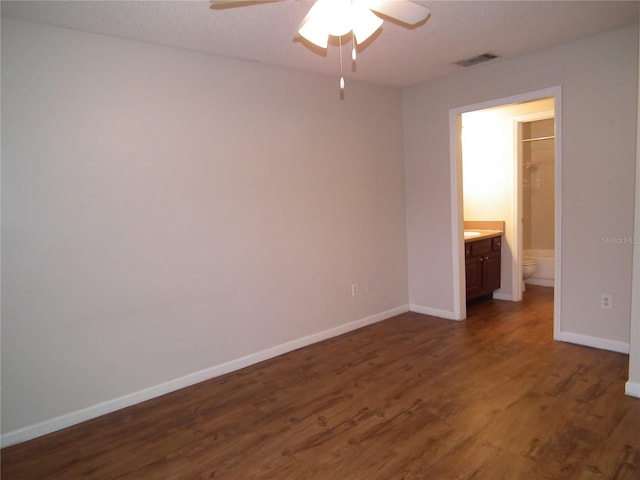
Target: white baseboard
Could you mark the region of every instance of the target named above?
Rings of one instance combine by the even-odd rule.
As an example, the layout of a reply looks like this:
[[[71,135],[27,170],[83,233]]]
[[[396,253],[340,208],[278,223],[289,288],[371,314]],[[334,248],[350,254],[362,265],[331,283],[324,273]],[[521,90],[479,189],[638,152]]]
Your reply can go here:
[[[7,433],[0,437],[0,448],[30,440],[37,437],[54,432],[144,401],[223,375],[297,349],[367,326],[409,311],[408,304],[386,311],[288,342],[221,364],[212,367],[188,374],[182,377],[111,400],[104,402]]]
[[[625,391],[626,395],[632,396],[640,398],[640,383],[636,382],[633,382],[629,380],[626,384],[625,387]]]
[[[498,291],[497,291],[493,293],[492,297],[493,299],[509,301],[514,301],[513,296],[513,295],[506,293],[502,293]]]
[[[413,312],[432,316],[452,320],[458,320],[455,315],[453,311],[442,310],[429,307],[422,306],[414,304],[409,304],[409,310]]]
[[[529,277],[529,278],[525,280],[525,284],[540,286],[549,287],[554,287],[555,281],[554,283],[554,279],[541,278],[533,277]]]
[[[560,331],[555,336],[555,340],[601,349],[628,354],[630,350],[630,346],[629,343],[622,342],[596,337],[589,336],[565,331]]]

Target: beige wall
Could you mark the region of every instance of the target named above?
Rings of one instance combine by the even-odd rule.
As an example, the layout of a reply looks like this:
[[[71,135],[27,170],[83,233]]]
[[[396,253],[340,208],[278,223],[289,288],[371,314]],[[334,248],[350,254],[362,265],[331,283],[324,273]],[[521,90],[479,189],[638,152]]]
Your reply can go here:
[[[2,19],[2,432],[15,440],[78,421],[356,327],[407,309],[407,270],[401,103],[399,90],[351,81],[345,101],[340,101],[335,78],[309,74],[67,30]],[[351,282],[360,284],[360,296],[351,297]]]
[[[633,255],[633,290],[630,341],[630,349],[629,380],[626,386],[627,393],[640,398],[640,138],[636,145],[636,170],[635,175],[636,181],[635,204],[634,250]],[[638,87],[638,125],[640,129],[640,81]],[[640,43],[640,36],[637,41]]]
[[[451,165],[449,147],[449,113],[453,109],[557,86],[562,87],[562,185],[562,273],[561,331],[573,340],[601,342],[611,348],[628,349],[631,294],[631,244],[615,244],[617,238],[630,238],[633,232],[634,173],[636,150],[637,121],[636,109],[638,66],[638,29],[634,26],[512,59],[481,66],[403,90],[410,303],[435,310],[454,311],[452,257],[456,243],[452,236]],[[601,293],[611,293],[615,308],[606,311],[600,308]]]

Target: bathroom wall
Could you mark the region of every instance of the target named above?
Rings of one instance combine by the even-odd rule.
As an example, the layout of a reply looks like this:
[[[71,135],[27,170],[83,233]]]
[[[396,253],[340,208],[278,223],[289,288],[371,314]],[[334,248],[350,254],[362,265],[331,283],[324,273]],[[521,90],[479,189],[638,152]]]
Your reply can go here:
[[[531,249],[552,251],[554,247],[554,187],[555,177],[554,164],[554,152],[555,139],[545,139],[554,136],[554,119],[541,120],[523,123],[522,128],[523,141],[522,146],[522,173],[523,229],[523,250]],[[539,139],[532,141],[526,141],[531,139]]]

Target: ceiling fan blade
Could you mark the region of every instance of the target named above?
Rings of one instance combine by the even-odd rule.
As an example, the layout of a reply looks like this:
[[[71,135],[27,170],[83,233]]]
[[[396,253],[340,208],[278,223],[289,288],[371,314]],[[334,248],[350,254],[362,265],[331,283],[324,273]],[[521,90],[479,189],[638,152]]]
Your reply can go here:
[[[430,13],[430,9],[424,6],[412,2],[408,0],[368,0],[366,3],[371,10],[382,15],[398,21],[404,24],[411,26],[421,23],[429,17]]]
[[[266,3],[271,3],[280,1],[282,0],[210,0],[210,9],[219,10],[230,8],[249,6],[254,5]]]

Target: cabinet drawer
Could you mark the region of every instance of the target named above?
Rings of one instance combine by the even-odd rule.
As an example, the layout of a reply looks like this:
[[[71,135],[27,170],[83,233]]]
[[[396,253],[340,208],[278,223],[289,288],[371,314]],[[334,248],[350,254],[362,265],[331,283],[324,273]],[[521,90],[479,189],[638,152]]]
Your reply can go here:
[[[476,241],[470,243],[471,247],[471,256],[477,256],[482,255],[488,253],[492,251],[492,239],[484,239]]]
[[[494,237],[492,240],[492,249],[493,251],[497,251],[501,250],[502,237],[500,236],[498,237]]]

